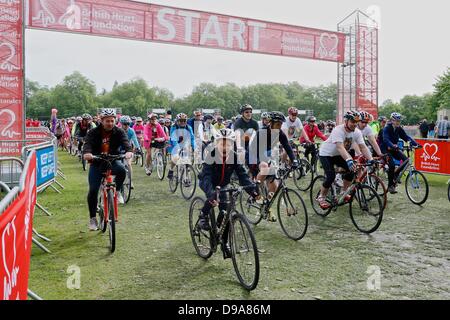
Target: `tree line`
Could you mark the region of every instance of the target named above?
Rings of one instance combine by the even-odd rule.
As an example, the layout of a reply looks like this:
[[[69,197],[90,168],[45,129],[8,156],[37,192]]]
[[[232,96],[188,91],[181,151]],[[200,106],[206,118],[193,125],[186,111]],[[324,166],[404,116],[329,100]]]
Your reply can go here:
[[[240,106],[247,103],[258,109],[286,112],[288,108],[292,106],[302,110],[312,110],[315,116],[321,120],[335,119],[337,84],[331,84],[313,87],[302,86],[298,82],[261,84],[240,87],[232,83],[218,86],[210,83],[202,83],[195,87],[189,95],[177,99],[170,90],[150,86],[144,79],[136,78],[120,84],[116,81],[111,91],[103,90],[98,92],[95,83],[77,71],[65,77],[61,83],[51,88],[27,79],[26,84],[26,97],[27,117],[44,120],[50,118],[50,110],[54,107],[58,108],[60,117],[69,117],[86,113],[95,114],[99,108],[110,107],[121,108],[124,114],[140,116],[145,116],[148,110],[156,108],[170,108],[174,114],[181,112],[192,115],[193,111],[199,109],[220,109],[224,117],[229,118],[237,114]],[[435,119],[437,111],[442,107],[450,108],[450,67],[444,74],[437,79],[434,92],[422,96],[412,95],[407,95],[398,102],[387,100],[380,105],[380,115],[388,115],[393,112],[399,112],[405,115],[408,124],[417,124],[422,118]]]

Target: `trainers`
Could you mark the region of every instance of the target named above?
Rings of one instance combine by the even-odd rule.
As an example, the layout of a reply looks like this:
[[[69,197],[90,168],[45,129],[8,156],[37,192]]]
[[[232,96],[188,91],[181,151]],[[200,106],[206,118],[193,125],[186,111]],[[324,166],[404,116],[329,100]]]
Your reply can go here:
[[[391,186],[388,188],[388,192],[391,194],[396,194],[398,193],[395,187],[396,186]]]
[[[321,208],[321,209],[326,210],[330,208],[330,204],[327,202],[325,197],[321,197],[319,196],[316,200]]]
[[[276,216],[274,215],[272,210],[270,208],[267,220],[269,222],[276,222],[277,220]]]
[[[232,257],[231,248],[228,243],[222,243],[221,247],[223,254],[223,258],[226,259],[230,259]]]
[[[198,225],[202,230],[209,231],[211,229],[210,226],[209,221],[209,217],[206,215],[200,215],[199,218]]]
[[[89,230],[92,231],[97,231],[98,229],[98,223],[96,218],[91,218],[89,224]]]
[[[151,169],[146,167],[145,170],[146,175],[149,176],[152,174],[152,170]]]
[[[120,204],[124,204],[125,202],[123,196],[121,192],[120,191],[117,195],[118,203]]]

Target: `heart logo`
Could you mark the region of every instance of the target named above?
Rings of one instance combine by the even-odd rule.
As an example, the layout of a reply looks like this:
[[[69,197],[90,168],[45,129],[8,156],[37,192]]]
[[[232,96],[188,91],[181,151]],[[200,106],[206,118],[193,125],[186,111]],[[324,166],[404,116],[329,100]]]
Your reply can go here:
[[[47,0],[39,0],[39,3],[42,9],[38,12],[37,16],[33,17],[32,19],[33,21],[37,21],[41,20],[41,22],[42,26],[46,27],[50,24],[55,24],[56,20],[54,16],[50,10],[48,9],[48,5]]]
[[[0,136],[2,137],[6,137],[10,139],[14,138],[16,136],[20,136],[21,134],[22,133],[18,133],[11,129],[11,127],[15,124],[16,120],[16,115],[9,109],[5,109],[0,111],[0,119],[2,118],[1,116],[5,113],[10,116],[10,120],[8,124],[0,131]]]
[[[1,242],[2,246],[2,261],[6,276],[3,281],[4,281],[4,299],[9,300],[12,290],[17,284],[17,276],[19,269],[16,265],[16,260],[17,256],[16,249],[16,233],[15,222],[16,216],[12,221],[6,225],[6,227],[3,231]]]
[[[81,29],[81,8],[77,5],[76,5],[74,0],[71,0],[69,5],[67,8],[66,12],[59,18],[58,23],[61,25],[65,25],[68,29],[73,30],[77,30]]]
[[[427,161],[428,160],[430,159],[434,161],[438,161],[441,159],[435,155],[439,152],[439,149],[437,145],[438,144],[432,144],[426,143],[423,148],[423,153],[422,158]]]
[[[11,43],[3,42],[1,43],[0,44],[0,48],[5,47],[8,49],[9,49],[10,55],[0,65],[0,69],[3,70],[7,70],[5,71],[11,72],[15,70],[20,70],[20,68],[11,63],[11,60],[16,56],[16,52],[15,48]]]
[[[337,49],[339,41],[337,35],[333,34],[326,33],[322,33],[320,37],[319,43],[320,43],[319,53],[319,57],[323,59],[324,58],[336,58],[337,56]]]

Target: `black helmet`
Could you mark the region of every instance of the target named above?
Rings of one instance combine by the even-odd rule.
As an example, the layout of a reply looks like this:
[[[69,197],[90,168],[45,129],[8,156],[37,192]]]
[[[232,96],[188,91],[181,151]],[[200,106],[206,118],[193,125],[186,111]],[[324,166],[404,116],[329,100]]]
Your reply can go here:
[[[361,120],[361,116],[359,112],[355,111],[349,111],[344,115],[344,119],[347,120],[353,120],[359,122]]]
[[[208,114],[207,114],[203,117],[205,121],[208,120],[213,120],[214,119],[212,115]]]
[[[269,118],[271,122],[285,122],[286,120],[286,119],[283,113],[276,111],[275,112],[271,112],[269,115]]]

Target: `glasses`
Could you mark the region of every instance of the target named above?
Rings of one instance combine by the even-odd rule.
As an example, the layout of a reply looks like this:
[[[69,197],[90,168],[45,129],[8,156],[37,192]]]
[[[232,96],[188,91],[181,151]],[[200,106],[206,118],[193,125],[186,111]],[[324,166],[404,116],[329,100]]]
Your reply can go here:
[[[181,119],[177,121],[181,123],[186,123],[187,121],[188,120]]]
[[[248,114],[252,114],[252,111],[246,111],[243,113]]]

